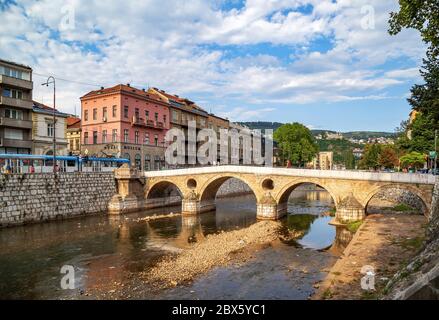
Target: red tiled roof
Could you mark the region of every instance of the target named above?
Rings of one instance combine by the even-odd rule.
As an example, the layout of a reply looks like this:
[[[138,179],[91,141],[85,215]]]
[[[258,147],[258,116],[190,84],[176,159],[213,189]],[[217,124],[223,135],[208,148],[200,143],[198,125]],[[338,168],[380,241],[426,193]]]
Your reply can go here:
[[[163,90],[161,90],[157,88],[153,88],[153,89],[169,99],[171,99],[175,101],[186,105],[197,110],[204,112],[206,112],[205,110],[197,105],[192,101],[186,98],[178,97],[180,96],[170,94]]]
[[[80,98],[85,98],[103,94],[116,93],[120,92],[133,93],[141,96],[145,96],[147,98],[159,101],[164,102],[158,95],[147,92],[128,85],[120,84],[117,85],[112,87],[91,91]]]
[[[81,125],[81,119],[76,117],[70,116],[67,119],[67,127],[70,128],[79,128]]]

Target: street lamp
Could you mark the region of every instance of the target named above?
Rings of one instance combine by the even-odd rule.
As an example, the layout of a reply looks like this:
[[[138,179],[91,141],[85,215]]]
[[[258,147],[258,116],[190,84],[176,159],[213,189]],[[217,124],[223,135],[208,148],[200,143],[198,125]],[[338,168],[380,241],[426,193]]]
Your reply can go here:
[[[56,115],[55,110],[56,110],[55,106],[56,106],[55,102],[56,90],[55,79],[53,76],[49,76],[46,82],[41,84],[48,87],[50,85],[48,84],[53,84],[53,173],[56,173]]]

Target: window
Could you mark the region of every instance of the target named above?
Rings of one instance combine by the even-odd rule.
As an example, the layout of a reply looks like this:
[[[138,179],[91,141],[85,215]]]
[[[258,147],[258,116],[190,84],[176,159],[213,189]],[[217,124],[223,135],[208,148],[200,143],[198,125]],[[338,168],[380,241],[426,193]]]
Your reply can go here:
[[[148,120],[149,120],[149,111],[147,110],[145,110],[145,119]]]
[[[97,144],[98,142],[98,133],[97,131],[93,131],[93,144]]]
[[[107,130],[103,130],[102,133],[102,143],[107,143]]]
[[[4,88],[3,89],[2,94],[4,97],[8,97],[16,99],[21,99],[23,98],[23,94],[22,91],[14,89]]]
[[[158,135],[155,135],[154,140],[155,147],[156,146],[158,146]]]
[[[135,117],[137,121],[139,118],[139,109],[137,108],[135,108]]]
[[[139,131],[135,131],[135,144],[139,144]]]
[[[158,119],[158,114],[156,111],[155,116],[155,120],[157,123]]]
[[[174,122],[178,122],[178,112],[176,110],[172,110],[172,121]]]
[[[23,140],[23,131],[19,129],[4,128],[4,136],[6,139]]]
[[[84,120],[87,121],[88,121],[88,110],[85,110],[84,113]]]
[[[112,132],[112,142],[117,142],[117,129],[113,129]]]
[[[87,145],[88,143],[88,132],[84,132],[84,144]]]
[[[73,150],[79,150],[80,146],[80,139],[78,138],[74,139],[76,140],[75,149]]]
[[[135,166],[139,169],[141,169],[141,156],[140,154],[136,154],[135,157]]]
[[[106,121],[107,119],[107,107],[103,107],[103,120]]]
[[[113,105],[112,110],[112,115],[114,119],[117,115],[117,106],[115,105]]]
[[[144,145],[145,144],[149,145],[150,142],[149,137],[149,133],[145,133],[144,141]]]
[[[124,142],[127,143],[129,142],[128,137],[129,133],[128,129],[124,129]]]
[[[23,120],[23,112],[20,110],[9,109],[5,109],[5,118],[7,118],[19,120]]]
[[[93,120],[97,120],[97,110],[95,107],[93,110]]]
[[[167,121],[167,116],[165,115],[163,115],[163,121],[165,125]]]
[[[55,128],[54,127],[54,123],[47,123],[47,135],[48,137],[52,137],[54,136],[54,132]]]
[[[0,74],[2,74],[10,77],[17,78],[30,81],[30,73],[25,71],[22,71],[14,69],[7,67],[0,66]]]
[[[199,122],[201,127],[205,127],[205,119],[204,118],[200,118]]]
[[[124,106],[124,117],[127,118],[128,118],[128,114],[129,108],[128,106]]]

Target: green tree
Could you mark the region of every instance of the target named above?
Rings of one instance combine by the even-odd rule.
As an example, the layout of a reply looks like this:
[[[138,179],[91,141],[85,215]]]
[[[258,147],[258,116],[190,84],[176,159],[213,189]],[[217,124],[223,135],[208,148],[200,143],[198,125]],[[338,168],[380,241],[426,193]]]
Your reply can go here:
[[[283,162],[290,160],[295,165],[302,166],[307,162],[311,161],[318,151],[318,147],[309,129],[300,123],[295,122],[291,124],[285,124],[275,130],[273,137],[278,144],[280,151],[280,156]]]
[[[381,151],[381,147],[379,144],[373,143],[375,144],[367,144],[365,147],[363,156],[359,163],[359,167],[362,169],[372,169],[370,168],[376,169],[380,166],[379,161],[379,156]]]
[[[355,158],[353,154],[352,150],[346,150],[344,156],[345,162],[344,162],[346,169],[355,169]]]
[[[392,169],[397,166],[398,166],[399,162],[398,156],[394,146],[390,145],[387,145],[382,147],[379,155],[378,160],[379,165],[387,169]]]
[[[421,153],[414,151],[402,156],[400,159],[401,166],[405,168],[409,168],[411,167],[415,169],[417,169],[423,167],[425,163],[425,155]]]
[[[424,42],[428,44],[432,53],[436,55],[439,53],[439,2],[436,0],[399,0],[399,11],[390,13],[389,26],[389,34],[396,35],[404,28],[412,28],[416,29],[420,32]]]
[[[410,146],[409,150],[418,152],[426,154],[430,151],[434,150],[434,131],[437,125],[429,114],[419,113],[415,119],[409,127],[411,131],[411,135]]]

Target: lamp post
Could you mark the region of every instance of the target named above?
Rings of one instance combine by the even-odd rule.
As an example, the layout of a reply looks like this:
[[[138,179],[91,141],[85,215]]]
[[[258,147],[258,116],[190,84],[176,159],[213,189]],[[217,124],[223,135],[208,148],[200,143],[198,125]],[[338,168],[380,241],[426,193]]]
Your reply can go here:
[[[49,76],[46,82],[41,85],[49,86],[49,84],[53,84],[53,173],[56,173],[56,106],[55,102],[56,100],[56,90],[55,79],[53,76]]]

